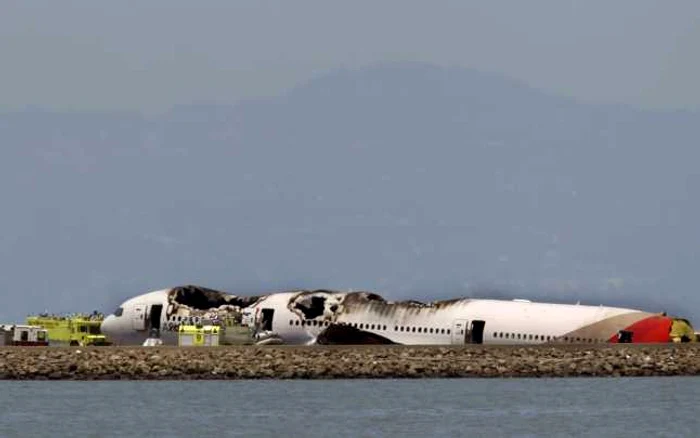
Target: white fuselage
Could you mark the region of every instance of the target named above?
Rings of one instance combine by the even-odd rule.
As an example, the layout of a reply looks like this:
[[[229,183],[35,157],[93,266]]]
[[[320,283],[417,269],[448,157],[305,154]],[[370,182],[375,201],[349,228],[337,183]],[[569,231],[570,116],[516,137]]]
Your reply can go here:
[[[409,306],[401,304],[365,303],[352,305],[336,315],[333,322],[343,324],[380,336],[398,344],[423,345],[461,344],[473,342],[488,344],[534,344],[557,340],[567,342],[605,342],[619,330],[633,322],[653,314],[632,309],[598,306],[574,305],[481,299],[463,299],[444,306]],[[307,319],[290,310],[286,304],[292,298],[292,294],[276,294],[258,302],[253,308],[259,313],[258,309],[270,308],[275,310],[271,330],[282,338],[285,343],[302,344],[313,344],[318,336],[332,323],[322,317]],[[601,330],[580,330],[597,324],[601,326]],[[607,329],[604,322],[618,320]],[[475,327],[475,322],[482,321],[483,327]],[[474,340],[475,329],[482,333]]]
[[[621,329],[655,314],[632,309],[598,306],[535,303],[518,300],[464,299],[425,305],[376,301],[351,300],[346,293],[316,293],[325,303],[312,315],[301,311],[295,306],[302,295],[298,292],[285,292],[267,295],[245,310],[250,313],[251,325],[275,335],[285,344],[314,344],[319,336],[330,326],[344,325],[385,339],[391,343],[414,345],[440,345],[474,343],[493,344],[535,344],[555,341],[564,342],[606,342]],[[166,289],[141,295],[123,303],[119,311],[105,319],[101,330],[116,344],[141,344],[148,338],[154,323],[160,328],[160,335],[165,345],[177,345],[177,326],[188,321],[172,313]],[[161,310],[158,324],[149,319],[159,305]]]

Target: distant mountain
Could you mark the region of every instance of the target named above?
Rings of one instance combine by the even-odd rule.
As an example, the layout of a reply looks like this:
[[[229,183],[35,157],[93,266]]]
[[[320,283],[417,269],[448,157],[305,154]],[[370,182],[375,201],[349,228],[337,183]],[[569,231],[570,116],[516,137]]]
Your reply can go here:
[[[0,320],[20,320],[26,312],[109,309],[125,297],[150,289],[192,283],[243,293],[297,287],[372,289],[390,298],[491,294],[636,306],[700,317],[700,300],[694,295],[700,216],[700,171],[700,114],[689,112],[652,112],[617,106],[590,105],[546,94],[509,79],[468,70],[400,62],[358,70],[339,70],[311,80],[276,98],[247,101],[234,106],[206,105],[177,107],[155,119],[127,113],[59,113],[35,110],[0,115],[0,192],[3,201],[0,275]]]

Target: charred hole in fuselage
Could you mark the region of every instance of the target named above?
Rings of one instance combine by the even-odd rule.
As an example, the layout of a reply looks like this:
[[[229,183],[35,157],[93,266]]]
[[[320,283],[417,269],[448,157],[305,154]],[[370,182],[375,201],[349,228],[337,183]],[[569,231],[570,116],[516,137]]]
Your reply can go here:
[[[174,301],[180,304],[199,310],[206,310],[219,307],[224,305],[228,305],[242,307],[246,307],[254,303],[260,297],[239,297],[215,290],[193,285],[174,287],[172,291]]]
[[[319,316],[323,315],[326,298],[322,296],[311,296],[310,299],[305,299],[295,303],[295,308],[301,311],[306,319],[313,319]]]

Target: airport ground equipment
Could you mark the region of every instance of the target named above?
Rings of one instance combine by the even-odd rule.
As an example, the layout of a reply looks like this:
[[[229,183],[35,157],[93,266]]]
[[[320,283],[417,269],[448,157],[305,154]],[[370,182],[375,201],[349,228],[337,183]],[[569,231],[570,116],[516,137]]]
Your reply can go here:
[[[219,346],[220,327],[216,325],[181,325],[178,330],[178,346]]]

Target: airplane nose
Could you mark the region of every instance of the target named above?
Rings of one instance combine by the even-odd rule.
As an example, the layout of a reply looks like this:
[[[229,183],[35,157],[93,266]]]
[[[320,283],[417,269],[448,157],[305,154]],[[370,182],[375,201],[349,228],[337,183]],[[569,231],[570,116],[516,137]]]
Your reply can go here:
[[[108,315],[102,322],[100,326],[100,330],[102,334],[109,338],[109,337],[113,337],[114,333],[114,323],[115,325],[114,319],[115,319],[114,315]]]

